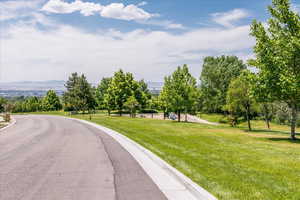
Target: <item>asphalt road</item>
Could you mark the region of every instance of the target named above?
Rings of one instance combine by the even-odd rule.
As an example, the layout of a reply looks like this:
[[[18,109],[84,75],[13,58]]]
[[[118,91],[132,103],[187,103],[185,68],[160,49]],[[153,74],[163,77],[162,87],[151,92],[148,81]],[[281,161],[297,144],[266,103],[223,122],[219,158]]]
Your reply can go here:
[[[117,143],[113,138],[93,127],[79,122],[58,117],[50,116],[16,116],[17,123],[13,126],[0,132],[0,200],[167,200],[163,194],[132,156]]]

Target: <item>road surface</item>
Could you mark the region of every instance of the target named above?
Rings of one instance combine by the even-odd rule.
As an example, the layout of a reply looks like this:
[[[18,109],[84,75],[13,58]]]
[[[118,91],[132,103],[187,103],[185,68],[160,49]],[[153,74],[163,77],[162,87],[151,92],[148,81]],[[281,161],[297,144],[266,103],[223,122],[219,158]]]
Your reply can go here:
[[[63,118],[52,116],[15,116],[17,121],[15,125],[0,132],[0,200],[167,200],[164,195],[131,155],[113,139],[108,135],[93,127],[79,122]]]

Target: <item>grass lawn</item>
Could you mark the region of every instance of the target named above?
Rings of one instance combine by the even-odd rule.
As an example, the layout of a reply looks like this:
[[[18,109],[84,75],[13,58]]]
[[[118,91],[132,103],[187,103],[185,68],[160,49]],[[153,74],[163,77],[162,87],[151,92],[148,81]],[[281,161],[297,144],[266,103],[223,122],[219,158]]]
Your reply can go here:
[[[223,116],[225,115],[219,114],[213,114],[199,113],[198,116],[199,117],[210,122],[220,123],[221,120],[225,120],[227,121],[226,117]]]
[[[300,200],[300,141],[293,141],[289,140],[288,127],[284,126],[274,126],[275,130],[265,130],[262,122],[256,123],[260,126],[252,132],[248,132],[243,129],[227,127],[227,125],[213,126],[190,123],[179,123],[178,122],[139,118],[133,119],[126,117],[109,117],[102,114],[97,114],[92,116],[92,121],[115,130],[127,136],[150,150],[162,158],[220,199],[232,200],[236,199],[247,200],[281,200],[285,199],[294,200]],[[76,115],[75,117],[88,120],[89,115]],[[65,115],[61,111],[53,114]]]

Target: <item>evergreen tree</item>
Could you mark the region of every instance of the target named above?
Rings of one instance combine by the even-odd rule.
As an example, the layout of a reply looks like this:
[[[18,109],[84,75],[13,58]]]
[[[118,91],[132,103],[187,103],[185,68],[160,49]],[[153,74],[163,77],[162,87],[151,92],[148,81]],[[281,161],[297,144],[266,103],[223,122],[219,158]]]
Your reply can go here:
[[[90,111],[95,109],[96,103],[94,95],[93,89],[89,83],[88,82],[86,78],[83,73],[80,77],[77,73],[73,73],[69,78],[69,79],[66,84],[67,91],[64,93],[63,97],[65,105],[65,108],[67,108],[67,110],[82,111],[83,111],[83,113],[86,111]]]

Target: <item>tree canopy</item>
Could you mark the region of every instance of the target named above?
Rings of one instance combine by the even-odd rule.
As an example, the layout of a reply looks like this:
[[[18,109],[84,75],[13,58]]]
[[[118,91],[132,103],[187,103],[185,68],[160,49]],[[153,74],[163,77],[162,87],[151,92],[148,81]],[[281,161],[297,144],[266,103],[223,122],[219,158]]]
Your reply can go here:
[[[178,67],[171,76],[165,77],[165,81],[162,92],[161,91],[160,98],[162,105],[163,103],[162,107],[164,107],[170,111],[176,112],[178,117],[178,121],[182,120],[181,119],[181,113],[183,112],[187,113],[193,109],[195,105],[198,92],[196,84],[196,80],[190,73],[186,64],[182,67]]]
[[[255,104],[255,100],[253,96],[251,94],[251,82],[250,77],[251,73],[247,70],[244,70],[240,76],[235,79],[231,81],[227,94],[226,101],[227,103],[225,107],[231,114],[232,116],[237,115],[240,113],[245,114],[245,117],[248,123],[248,129],[251,130],[250,116],[252,111]]]
[[[289,0],[273,0],[273,4],[268,7],[271,17],[268,21],[267,26],[260,22],[254,20],[251,27],[251,35],[256,38],[256,44],[254,48],[254,52],[257,58],[249,61],[249,63],[259,69],[257,83],[259,85],[257,93],[265,93],[274,100],[285,102],[288,104],[292,111],[291,130],[291,137],[295,140],[295,131],[297,116],[297,110],[299,109],[300,95],[300,17],[298,13],[293,11]]]
[[[68,90],[64,93],[63,98],[65,106],[65,110],[76,111],[89,111],[95,109],[96,102],[94,98],[94,94],[93,90],[91,86],[88,82],[86,78],[83,73],[80,77],[77,73],[73,73],[69,78],[70,79],[66,82],[65,86]]]
[[[238,57],[234,56],[221,56],[219,57],[206,57],[204,60],[202,71],[200,79],[201,83],[201,99],[204,110],[208,112],[222,112],[222,108],[226,103],[226,95],[229,85],[231,81],[239,76],[242,70],[246,69],[246,65]]]
[[[62,106],[60,100],[55,91],[51,90],[49,90],[46,95],[42,100],[42,106],[44,111],[52,111],[61,110],[62,108]]]
[[[95,96],[98,108],[101,109],[102,109],[106,108],[106,104],[104,100],[105,100],[105,94],[106,94],[109,87],[109,85],[111,82],[111,78],[103,78],[96,89]]]

